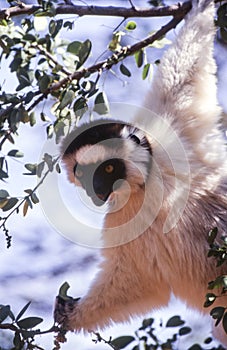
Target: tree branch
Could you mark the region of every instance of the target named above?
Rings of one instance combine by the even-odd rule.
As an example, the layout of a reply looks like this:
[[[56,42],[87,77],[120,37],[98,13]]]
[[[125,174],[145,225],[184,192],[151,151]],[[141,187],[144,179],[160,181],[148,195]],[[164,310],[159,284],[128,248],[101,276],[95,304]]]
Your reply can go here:
[[[185,15],[191,8],[191,1],[185,1],[187,2],[177,4],[177,5],[166,6],[155,8],[135,8],[134,6],[129,8],[112,6],[98,6],[90,5],[88,6],[74,5],[69,2],[65,4],[56,5],[55,10],[57,14],[62,14],[84,16],[90,16],[94,15],[101,16],[113,16],[126,18],[137,17],[156,17]],[[38,5],[29,5],[21,3],[20,5],[7,8],[0,9],[0,20],[21,15],[29,15],[33,14],[38,11],[42,10],[42,7]]]
[[[12,323],[1,323],[0,325],[0,329],[6,330],[10,330],[18,333],[23,334],[24,330],[25,329],[21,329],[14,324]],[[52,327],[46,330],[42,331],[38,329],[34,332],[37,333],[34,335],[41,335],[56,332],[58,332],[62,329],[57,326],[53,325]]]

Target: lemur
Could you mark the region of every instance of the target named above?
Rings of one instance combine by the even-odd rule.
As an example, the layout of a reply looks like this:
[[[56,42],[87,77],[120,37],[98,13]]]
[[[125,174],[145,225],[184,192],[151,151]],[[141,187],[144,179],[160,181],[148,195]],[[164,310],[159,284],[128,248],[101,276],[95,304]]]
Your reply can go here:
[[[208,233],[212,228],[217,227],[219,237],[226,235],[227,223],[227,162],[225,140],[219,124],[221,112],[216,95],[216,66],[213,56],[213,43],[215,34],[214,21],[214,5],[212,0],[202,0],[194,3],[190,12],[174,43],[164,54],[153,81],[152,86],[145,100],[145,108],[151,111],[154,118],[145,118],[142,111],[131,123],[106,118],[83,125],[75,129],[61,144],[62,158],[66,168],[70,182],[85,189],[97,207],[107,202],[108,209],[104,221],[102,236],[104,246],[101,250],[103,260],[100,265],[100,269],[87,294],[79,300],[67,302],[59,299],[55,311],[56,319],[69,330],[78,331],[96,330],[167,304],[172,293],[184,301],[191,307],[207,312],[203,306],[209,280],[214,280],[219,275],[227,273],[226,265],[218,268],[212,258],[207,258],[209,246],[207,241]],[[227,336],[223,334],[223,338],[227,346]],[[219,298],[218,305],[222,302]]]

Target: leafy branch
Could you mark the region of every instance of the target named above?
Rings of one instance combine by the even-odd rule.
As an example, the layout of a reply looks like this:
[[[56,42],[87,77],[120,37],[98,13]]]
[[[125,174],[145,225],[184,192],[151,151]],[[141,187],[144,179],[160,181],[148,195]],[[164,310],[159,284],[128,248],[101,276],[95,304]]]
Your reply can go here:
[[[27,349],[37,349],[44,350],[36,344],[34,344],[34,337],[38,335],[42,335],[55,332],[60,332],[60,328],[54,325],[49,329],[43,331],[39,329],[33,329],[43,322],[43,319],[39,317],[23,317],[25,313],[28,309],[31,303],[32,302],[28,302],[15,317],[11,309],[10,305],[0,305],[0,330],[11,330],[14,334],[13,342],[14,346],[14,349],[21,350],[26,348]],[[11,320],[11,322],[6,322],[6,320]]]
[[[215,228],[210,231],[208,237],[208,241],[210,248],[208,253],[208,257],[214,257],[216,260],[216,266],[218,267],[224,264],[227,265],[227,238],[222,236],[219,241],[217,240],[218,230],[216,226]],[[217,290],[219,293],[210,292],[206,294],[206,299],[204,303],[204,307],[209,307],[213,305],[215,301],[219,298],[227,297],[227,275],[219,275],[214,281],[210,281],[208,285],[208,290]],[[222,321],[222,325],[225,332],[227,335],[227,307],[221,306],[215,306],[210,312],[211,317],[216,320],[215,326],[219,326],[217,325]]]
[[[44,154],[43,161],[38,164],[25,164],[25,167],[29,173],[25,173],[25,175],[36,175],[41,178],[37,185],[32,189],[26,189],[24,192],[28,194],[21,199],[14,197],[10,197],[9,193],[5,190],[0,190],[0,207],[4,212],[9,211],[8,215],[0,218],[0,223],[1,221],[0,227],[5,235],[7,243],[7,248],[11,247],[11,242],[12,236],[9,235],[9,230],[6,225],[7,222],[11,216],[15,213],[19,214],[19,210],[23,205],[23,216],[26,216],[29,207],[32,209],[33,205],[39,203],[39,199],[36,194],[37,189],[42,185],[48,175],[55,169],[60,173],[60,169],[58,163],[59,157],[54,158],[48,154]],[[44,168],[45,164],[47,165],[47,171],[42,175]]]
[[[116,52],[106,59],[95,64],[89,67],[78,70],[71,74],[67,74],[67,77],[64,78],[53,84],[44,91],[34,103],[30,106],[28,110],[29,112],[35,108],[40,102],[50,94],[59,89],[66,86],[70,82],[75,80],[78,82],[83,78],[88,76],[91,74],[99,72],[99,74],[103,73],[104,71],[109,70],[115,65],[127,57],[139,52],[146,47],[152,44],[157,40],[158,40],[171,30],[175,28],[183,19],[186,13],[182,13],[184,14],[175,17],[171,20],[159,30],[153,34],[149,36],[143,40],[138,42],[131,46],[122,47],[120,51]]]
[[[100,333],[93,333],[97,337],[92,341],[96,344],[101,342],[107,344],[111,348],[115,350],[127,349],[138,350],[143,348],[144,349],[156,350],[161,349],[171,350],[176,349],[178,339],[183,337],[189,335],[192,331],[190,327],[186,326],[184,321],[177,315],[170,317],[165,326],[161,324],[160,327],[166,327],[167,329],[172,328],[175,330],[173,335],[166,340],[161,340],[157,335],[157,330],[155,327],[155,320],[152,318],[144,319],[141,326],[134,333],[134,335],[125,335],[112,339],[107,340],[100,335]],[[203,348],[199,344],[195,344],[190,347],[190,350],[202,350]],[[204,344],[210,344],[213,338],[209,337],[204,340]],[[221,346],[217,347],[212,347],[213,350],[223,350],[225,349]]]

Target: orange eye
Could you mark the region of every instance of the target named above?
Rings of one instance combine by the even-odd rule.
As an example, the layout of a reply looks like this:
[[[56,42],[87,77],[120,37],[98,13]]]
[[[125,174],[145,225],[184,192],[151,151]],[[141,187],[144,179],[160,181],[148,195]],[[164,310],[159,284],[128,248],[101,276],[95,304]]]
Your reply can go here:
[[[83,175],[83,171],[80,169],[76,169],[75,174],[75,175],[77,178],[81,178]]]
[[[109,174],[113,172],[114,168],[114,166],[110,164],[105,167],[105,172]]]

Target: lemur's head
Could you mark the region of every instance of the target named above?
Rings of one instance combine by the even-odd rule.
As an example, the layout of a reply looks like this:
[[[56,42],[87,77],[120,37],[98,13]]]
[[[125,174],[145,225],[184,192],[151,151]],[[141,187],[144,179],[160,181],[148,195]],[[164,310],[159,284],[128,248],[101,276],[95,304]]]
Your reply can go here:
[[[102,119],[81,126],[77,128],[65,138],[62,144],[62,159],[65,164],[70,182],[83,187],[96,206],[100,206],[107,201],[111,201],[116,193],[124,193],[126,188],[133,192],[143,188],[149,174],[151,163],[151,157],[152,151],[148,140],[142,131],[132,125],[108,119]]]

